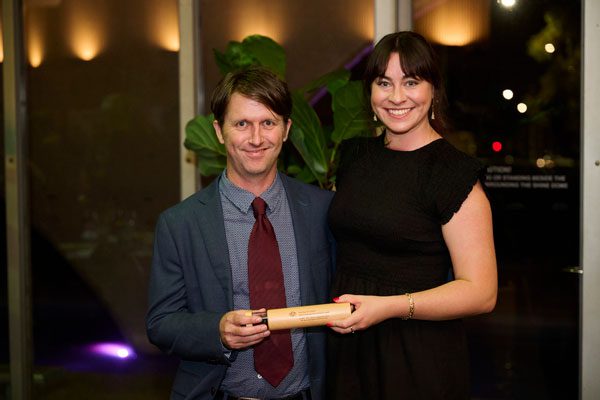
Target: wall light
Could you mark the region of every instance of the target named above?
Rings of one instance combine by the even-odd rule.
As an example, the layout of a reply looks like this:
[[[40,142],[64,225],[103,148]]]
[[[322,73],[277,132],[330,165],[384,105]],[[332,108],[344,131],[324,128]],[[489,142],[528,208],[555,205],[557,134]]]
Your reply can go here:
[[[4,62],[3,61],[4,56],[3,47],[3,36],[4,35],[0,34],[0,63]],[[2,26],[0,22],[0,32],[2,32]]]
[[[25,35],[27,59],[30,65],[34,68],[40,67],[45,57],[45,45],[43,29],[44,25],[42,20],[42,16],[37,9],[34,12],[33,8],[26,16],[27,20],[25,25],[26,29]]]
[[[498,4],[499,3],[503,6],[507,8],[511,8],[516,5],[516,0],[498,0]]]
[[[284,24],[285,22],[283,18],[273,18],[274,15],[285,15],[283,2],[270,2],[269,6],[270,10],[268,14],[264,10],[264,5],[259,1],[243,1],[236,2],[235,10],[231,10],[230,19],[235,22],[231,24],[232,30],[232,39],[240,41],[249,35],[257,34],[266,36],[281,44],[286,41],[283,35],[285,29]]]
[[[162,0],[153,0],[148,7],[149,13],[147,19],[147,31],[149,36],[154,44],[168,51],[177,52],[180,48],[180,42],[178,20],[178,3],[173,1],[169,2]]]
[[[78,0],[77,2],[68,2],[68,32],[67,39],[74,55],[83,60],[88,61],[96,57],[101,51],[104,46],[104,38],[107,29],[104,24],[105,16],[104,8],[101,2],[96,2],[92,0]]]
[[[450,46],[462,46],[483,40],[490,34],[490,15],[491,9],[490,0],[451,0],[439,1],[413,0],[413,19],[415,23],[415,30],[422,34],[434,43]]]

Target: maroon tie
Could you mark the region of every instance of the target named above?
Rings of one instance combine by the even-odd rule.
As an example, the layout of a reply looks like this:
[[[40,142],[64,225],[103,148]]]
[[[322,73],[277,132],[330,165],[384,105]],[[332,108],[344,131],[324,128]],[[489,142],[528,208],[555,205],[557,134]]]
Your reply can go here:
[[[252,203],[256,220],[250,235],[248,247],[248,274],[250,305],[252,309],[264,308],[269,309],[286,307],[285,288],[280,254],[275,234],[272,226],[265,214],[266,210],[266,202],[258,196]],[[293,366],[293,359],[290,330],[273,330],[268,338],[254,347],[254,363],[256,371],[262,375],[273,387],[277,387]]]

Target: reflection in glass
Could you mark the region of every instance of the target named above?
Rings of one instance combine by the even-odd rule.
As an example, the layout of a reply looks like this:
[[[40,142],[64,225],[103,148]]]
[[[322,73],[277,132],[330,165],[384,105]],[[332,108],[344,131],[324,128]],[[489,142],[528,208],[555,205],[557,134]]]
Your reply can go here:
[[[576,398],[578,393],[578,355],[579,275],[564,273],[565,268],[579,263],[580,52],[581,3],[555,0],[518,2],[490,1],[488,14],[489,34],[481,40],[455,45],[437,39],[424,22],[450,2],[427,2],[415,0],[413,4],[416,29],[436,42],[446,77],[450,114],[453,119],[453,130],[445,137],[459,148],[482,159],[488,166],[486,182],[493,210],[499,271],[499,291],[497,309],[489,316],[466,319],[472,356],[473,398]],[[466,13],[460,17],[448,15],[435,26],[439,31],[452,30],[459,20],[472,17]],[[465,24],[483,24],[479,19]],[[456,1],[465,7],[469,2]]]

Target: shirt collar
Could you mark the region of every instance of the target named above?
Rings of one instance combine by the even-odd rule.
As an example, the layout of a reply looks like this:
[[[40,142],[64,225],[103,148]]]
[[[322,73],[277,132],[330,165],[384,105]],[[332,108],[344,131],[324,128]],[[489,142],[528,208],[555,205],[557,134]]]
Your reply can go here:
[[[241,212],[245,214],[251,211],[251,204],[255,197],[254,194],[237,186],[228,179],[226,173],[226,168],[221,174],[219,178],[219,191]],[[267,213],[273,213],[279,206],[282,195],[284,195],[284,190],[282,182],[278,171],[273,183],[259,196],[267,203]]]

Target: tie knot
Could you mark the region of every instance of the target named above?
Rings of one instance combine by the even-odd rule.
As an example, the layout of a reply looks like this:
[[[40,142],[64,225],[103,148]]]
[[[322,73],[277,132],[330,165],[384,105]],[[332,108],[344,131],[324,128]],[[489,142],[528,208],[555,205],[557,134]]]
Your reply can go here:
[[[259,214],[260,215],[264,215],[266,211],[266,207],[267,205],[265,201],[261,198],[260,197],[256,197],[252,202],[252,206],[255,218],[257,218]]]

